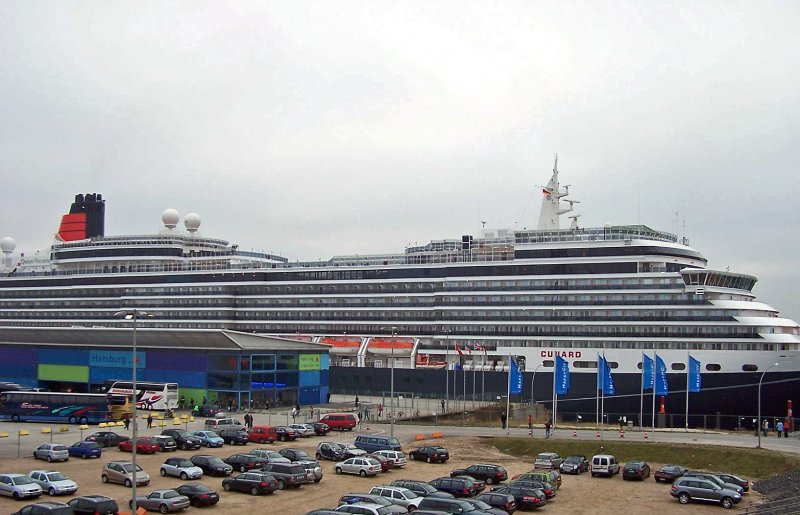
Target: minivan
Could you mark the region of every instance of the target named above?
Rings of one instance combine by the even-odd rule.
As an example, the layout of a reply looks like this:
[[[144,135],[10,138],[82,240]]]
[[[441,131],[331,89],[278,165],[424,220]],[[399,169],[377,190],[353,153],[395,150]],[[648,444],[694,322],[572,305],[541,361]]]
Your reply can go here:
[[[206,419],[204,423],[204,429],[213,431],[217,432],[224,428],[239,426],[239,427],[243,427],[242,422],[237,419],[233,418],[222,418],[220,419]]]
[[[358,421],[353,413],[329,413],[324,415],[320,418],[320,422],[327,424],[331,430],[337,430],[342,431],[347,430],[351,430],[356,427]]]
[[[356,437],[354,444],[357,448],[363,449],[369,453],[381,450],[388,450],[401,451],[401,445],[398,439],[384,436],[366,435],[361,435]]]
[[[248,430],[249,441],[257,443],[272,443],[279,439],[276,428],[272,426],[254,426]]]
[[[612,476],[620,472],[620,465],[616,457],[612,455],[606,455],[602,454],[593,456],[591,463],[591,473],[592,477],[599,475]]]

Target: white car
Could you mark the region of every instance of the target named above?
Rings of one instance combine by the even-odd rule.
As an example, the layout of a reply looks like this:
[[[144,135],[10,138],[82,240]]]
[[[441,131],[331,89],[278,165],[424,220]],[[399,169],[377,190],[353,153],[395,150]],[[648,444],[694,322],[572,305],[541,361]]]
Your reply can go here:
[[[379,495],[385,498],[394,504],[395,504],[405,507],[409,512],[418,509],[423,497],[406,488],[396,486],[382,485],[374,486],[369,493],[373,495]]]
[[[400,451],[390,450],[379,450],[374,452],[374,454],[382,456],[392,461],[394,465],[394,468],[398,468],[403,467],[407,464],[407,458],[404,452]]]
[[[160,469],[161,476],[172,476],[179,477],[184,480],[191,479],[197,479],[203,477],[203,471],[199,466],[195,466],[188,458],[174,457],[172,458],[168,458],[162,465]]]
[[[291,424],[288,427],[295,431],[297,431],[300,437],[308,437],[315,436],[315,430],[313,426],[309,424],[302,424],[297,423]]]
[[[43,492],[42,488],[29,477],[25,475],[9,473],[11,474],[0,474],[0,494],[5,496],[12,497],[16,500],[27,498],[35,498],[40,496]]]
[[[29,477],[51,496],[60,495],[68,495],[74,493],[78,490],[78,485],[61,472],[52,470],[34,470],[28,473]]]
[[[269,464],[270,463],[291,463],[291,460],[283,456],[277,451],[265,449],[253,449],[248,453],[254,455],[267,460]]]
[[[354,457],[335,464],[334,469],[337,474],[347,473],[350,474],[357,474],[363,477],[376,475],[381,473],[382,469],[380,463],[377,459],[365,456],[363,457]]]
[[[373,504],[363,503],[356,503],[354,504],[348,504],[337,507],[335,511],[339,512],[350,513],[358,515],[394,515],[393,509],[389,506],[381,506]]]
[[[69,461],[69,452],[66,446],[61,444],[46,443],[39,446],[33,453],[34,458],[45,460],[49,462],[56,461]]]

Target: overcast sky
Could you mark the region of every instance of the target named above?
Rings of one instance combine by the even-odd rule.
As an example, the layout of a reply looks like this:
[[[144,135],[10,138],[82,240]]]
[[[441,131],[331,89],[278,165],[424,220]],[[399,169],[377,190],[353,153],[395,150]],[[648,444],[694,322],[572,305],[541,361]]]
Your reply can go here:
[[[800,2],[616,2],[362,1],[101,2],[5,0],[0,3],[0,173],[3,195],[0,236],[14,236],[19,252],[46,248],[75,193],[100,192],[107,201],[106,231],[109,235],[149,233],[158,230],[165,207],[202,216],[202,234],[301,260],[327,259],[334,255],[401,252],[407,244],[480,233],[482,219],[490,227],[536,227],[542,185],[549,179],[553,154],[558,152],[562,184],[570,184],[583,227],[638,223],[687,236],[715,268],[757,275],[756,295],[791,318],[800,319],[798,257],[798,142],[800,138]]]

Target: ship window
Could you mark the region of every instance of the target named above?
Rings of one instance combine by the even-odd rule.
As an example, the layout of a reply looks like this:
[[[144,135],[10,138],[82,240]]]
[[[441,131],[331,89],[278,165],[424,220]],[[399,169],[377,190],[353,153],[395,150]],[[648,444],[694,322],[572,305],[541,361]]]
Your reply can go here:
[[[684,363],[679,363],[672,363],[671,365],[671,369],[674,370],[685,370],[686,368],[686,364]]]
[[[742,371],[747,372],[754,372],[758,370],[758,366],[754,364],[744,364],[746,365],[742,365]]]
[[[706,368],[707,371],[719,371],[721,370],[721,366],[718,364],[706,364],[705,368]]]
[[[550,368],[554,367],[554,361],[552,360],[543,360],[542,365],[546,368]]]

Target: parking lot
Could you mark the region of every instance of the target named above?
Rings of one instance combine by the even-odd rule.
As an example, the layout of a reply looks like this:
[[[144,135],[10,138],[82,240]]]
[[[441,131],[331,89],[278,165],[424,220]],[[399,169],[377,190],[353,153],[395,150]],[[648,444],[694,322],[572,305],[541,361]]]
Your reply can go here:
[[[221,513],[234,513],[300,515],[317,508],[335,507],[340,496],[348,492],[367,492],[373,485],[388,483],[399,478],[429,480],[446,475],[453,469],[484,462],[501,464],[509,471],[509,476],[532,469],[532,460],[507,455],[483,443],[480,437],[448,437],[446,433],[434,442],[448,448],[452,458],[445,464],[429,464],[422,462],[411,462],[403,469],[394,469],[371,478],[334,474],[332,461],[321,461],[325,476],[321,482],[258,497],[221,490],[221,478],[205,477],[198,480],[219,492],[221,499],[217,507],[201,509]],[[633,506],[670,513],[720,513],[721,508],[714,505],[693,504],[683,507],[669,495],[669,485],[655,483],[651,478],[643,482],[622,481],[619,476],[612,478],[592,478],[586,472],[580,476],[565,475],[563,484],[556,497],[543,508],[543,512],[574,513],[615,513]],[[66,463],[50,464],[32,458],[30,451],[36,442],[49,442],[51,437],[40,433],[35,424],[25,438],[26,454],[19,458],[2,458],[0,472],[27,473],[31,470],[49,468],[62,471],[79,484],[77,495],[102,494],[115,498],[122,509],[126,509],[130,496],[130,490],[120,485],[103,484],[99,478],[103,463],[113,460],[130,460],[130,453],[123,453],[114,448],[106,449],[101,459],[87,460],[72,458]],[[175,487],[182,482],[176,478],[164,478],[159,475],[159,467],[167,457],[178,455],[189,457],[194,454],[211,454],[223,458],[237,452],[246,452],[261,445],[250,444],[246,446],[225,446],[221,448],[138,456],[137,461],[151,477],[151,484],[137,489],[140,495],[156,489]],[[346,432],[263,446],[277,450],[286,447],[300,448],[313,455],[318,442],[328,440],[352,443],[358,432]],[[32,501],[17,501],[0,497],[0,513],[11,513]],[[16,449],[16,438],[10,437],[0,441],[4,457]],[[54,440],[68,445],[79,439],[78,433],[53,435]],[[422,443],[403,439],[405,452]],[[751,492],[737,508],[745,507],[757,494]],[[202,428],[202,420],[189,423],[189,430]],[[155,428],[141,433],[154,435],[159,432]],[[130,434],[122,428],[116,428],[120,434]],[[546,443],[542,441],[542,451],[546,451]],[[93,426],[84,436],[96,430]],[[651,463],[654,471],[659,464]],[[189,511],[202,510],[190,507]]]

